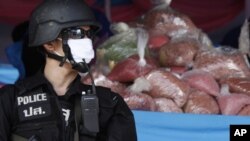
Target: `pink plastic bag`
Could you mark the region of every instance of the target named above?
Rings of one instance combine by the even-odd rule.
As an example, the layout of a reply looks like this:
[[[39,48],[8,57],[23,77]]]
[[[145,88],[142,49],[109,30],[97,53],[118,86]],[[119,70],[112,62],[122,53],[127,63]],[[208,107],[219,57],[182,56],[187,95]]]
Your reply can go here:
[[[242,53],[241,53],[237,50],[229,48],[224,47],[220,47],[215,49],[204,51],[199,52],[195,59],[194,64],[194,69],[200,69],[208,72],[212,74],[215,78],[219,80],[224,79],[230,77],[248,77],[250,76],[250,72],[248,66],[244,57]]]
[[[185,114],[186,113],[204,114],[218,114],[220,110],[219,111],[219,107],[215,99],[210,95],[202,91],[193,89],[189,96],[188,100],[184,107]]]
[[[173,100],[177,105],[179,107],[181,107],[186,103],[188,96],[190,88],[187,83],[184,82],[175,76],[171,73],[167,71],[163,70],[154,70],[145,76],[145,77],[150,83],[152,88],[150,92],[150,95],[155,98],[161,98],[161,97],[165,98],[169,98]]]
[[[220,92],[220,88],[214,77],[210,74],[204,71],[200,70],[191,70],[182,74],[181,78],[185,81],[192,87],[205,92],[209,94],[214,96],[218,96]]]
[[[156,107],[155,103],[152,97],[146,94],[142,93],[134,93],[130,91],[127,88],[126,93],[123,97],[125,102],[126,102],[130,109],[135,110],[142,110],[151,111],[155,111]]]
[[[173,102],[173,100],[166,98],[155,98],[154,100],[156,104],[156,110],[154,111],[163,112],[168,112],[179,113],[183,113],[182,109],[177,106],[175,102]]]

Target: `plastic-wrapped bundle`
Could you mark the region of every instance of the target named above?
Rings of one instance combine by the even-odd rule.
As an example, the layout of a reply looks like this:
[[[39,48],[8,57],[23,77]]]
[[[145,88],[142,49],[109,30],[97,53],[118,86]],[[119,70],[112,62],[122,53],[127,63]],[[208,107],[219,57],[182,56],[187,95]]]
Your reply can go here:
[[[156,106],[156,110],[154,111],[163,112],[168,112],[179,113],[183,113],[182,109],[177,106],[175,102],[173,102],[173,100],[166,98],[154,98],[154,99]]]
[[[215,79],[212,75],[204,71],[200,70],[191,70],[182,74],[181,78],[185,81],[192,87],[205,92],[209,94],[214,96],[218,96],[220,92],[220,88],[219,85]]]
[[[142,93],[134,93],[130,91],[126,91],[126,93],[123,97],[125,102],[126,102],[130,109],[135,110],[142,110],[151,111],[155,111],[156,106],[154,101],[152,97],[146,94]]]
[[[220,108],[223,115],[237,115],[243,107],[250,104],[250,97],[244,94],[239,94],[231,93],[233,94],[225,95],[217,97],[218,103]]]
[[[221,48],[217,48],[210,50],[202,51],[198,53],[195,59],[194,64],[194,69],[200,69],[206,71],[210,73],[217,79],[224,79],[230,77],[248,77],[250,76],[250,72],[248,66],[248,65],[242,53],[239,52],[239,51],[232,48],[226,47],[219,47]]]
[[[250,104],[250,96],[246,95],[247,94],[237,93],[230,93],[229,90],[229,86],[227,84],[223,84],[221,87],[221,92],[220,96],[217,97],[217,101],[219,105],[221,112],[224,115],[237,115],[239,113],[242,108]]]
[[[196,29],[196,27],[190,19],[189,17],[174,10],[166,4],[159,4],[159,5],[155,7],[149,11],[144,15],[142,19],[145,26],[148,30],[152,30],[158,34],[160,33],[171,34],[171,32],[176,32],[177,30],[184,29],[193,30],[191,29]]]
[[[122,82],[132,82],[137,78],[145,75],[151,71],[157,68],[158,65],[157,65],[156,61],[153,60],[153,58],[146,57],[145,59],[147,63],[147,64],[143,66],[139,65],[139,57],[136,55],[134,55],[118,63],[107,76],[110,80]]]
[[[243,107],[238,114],[238,115],[245,116],[250,116],[250,105],[246,105],[248,106]]]
[[[145,77],[150,83],[152,88],[150,92],[150,95],[155,98],[161,98],[161,97],[165,98],[169,98],[173,100],[177,105],[179,107],[181,107],[186,103],[188,96],[190,88],[187,83],[184,82],[175,76],[171,73],[167,71],[163,70],[154,70],[145,76]]]
[[[198,44],[199,43],[194,40],[190,39],[186,39],[182,38],[182,39],[175,40],[171,40],[171,42],[162,46],[159,53],[160,55],[160,62],[162,66],[169,67],[176,66],[181,67],[191,67],[193,63],[194,59],[195,56],[199,48]]]
[[[220,83],[227,84],[229,87],[229,91],[235,93],[241,93],[248,94],[250,97],[250,78],[229,78],[225,80],[221,80],[223,81]]]
[[[204,114],[218,114],[220,110],[219,111],[219,107],[215,99],[210,95],[202,91],[193,89],[190,93],[188,99],[188,100],[184,107],[184,112],[187,113]]]

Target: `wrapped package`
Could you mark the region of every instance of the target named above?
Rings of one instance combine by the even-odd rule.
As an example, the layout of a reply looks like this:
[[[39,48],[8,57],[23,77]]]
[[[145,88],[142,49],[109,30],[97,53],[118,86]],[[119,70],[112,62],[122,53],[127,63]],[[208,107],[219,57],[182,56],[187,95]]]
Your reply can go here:
[[[122,82],[132,82],[137,78],[145,75],[151,71],[157,68],[158,66],[156,62],[153,58],[147,57],[145,59],[147,63],[147,64],[143,66],[139,65],[139,57],[138,55],[134,55],[118,63],[107,76],[110,80]]]
[[[216,100],[210,95],[202,91],[194,89],[193,88],[189,95],[187,102],[183,108],[185,113],[203,114],[219,114],[220,110]]]
[[[219,96],[217,97],[216,97],[222,114],[225,115],[237,115],[243,107],[244,107],[250,104],[250,96],[246,95],[247,94],[237,93],[230,93],[229,90],[229,86],[227,84],[223,84],[221,87],[221,92]]]
[[[125,101],[131,109],[136,110],[140,110],[155,111],[156,107],[155,102],[152,97],[147,94],[150,90],[151,88],[149,82],[145,81],[145,79],[144,77],[140,77],[136,79],[133,84],[128,86],[125,91],[122,91],[125,93],[122,94]]]
[[[203,91],[213,96],[218,96],[220,92],[220,88],[219,85],[215,79],[211,74],[201,70],[191,70],[182,74],[181,78],[185,81],[192,87],[199,90]]]
[[[144,93],[137,93],[131,92],[131,91],[127,89],[125,92],[127,94],[123,94],[124,101],[126,102],[130,109],[135,110],[142,110],[151,111],[155,111],[156,107],[155,103],[152,97]]]
[[[162,98],[160,97],[172,99],[177,105],[179,107],[181,107],[186,103],[188,96],[190,88],[187,83],[184,82],[171,73],[171,72],[163,70],[154,70],[145,76],[146,79],[150,82],[151,86],[151,88],[150,95],[155,98]]]
[[[238,115],[243,116],[250,116],[250,105],[246,105],[248,106],[243,107],[238,114]]]
[[[173,102],[173,100],[166,98],[154,98],[154,99],[156,106],[156,110],[154,111],[161,112],[166,112],[179,113],[183,113],[182,109],[177,106],[175,102]]]
[[[206,71],[210,73],[218,80],[224,79],[230,77],[249,77],[250,75],[248,64],[248,63],[245,59],[242,53],[235,49],[228,47],[218,47],[220,48],[215,48],[211,50],[200,51],[197,55],[194,62],[193,68],[196,69],[200,69]]]
[[[240,94],[232,93],[233,94],[225,95],[217,97],[217,100],[220,108],[223,115],[237,115],[243,107],[250,104],[250,97],[244,94]]]
[[[179,30],[184,29],[193,30],[191,29],[196,29],[196,27],[189,17],[185,15],[180,13],[173,9],[169,6],[169,3],[160,3],[160,4],[156,6],[145,14],[142,18],[143,23],[145,26],[149,31],[153,30],[154,34],[164,34],[168,35]]]
[[[194,59],[194,58],[196,54],[199,49],[198,43],[194,40],[190,39],[186,39],[182,38],[182,39],[175,40],[171,40],[171,42],[161,47],[159,54],[159,60],[162,66],[167,67],[171,67],[175,66],[180,67],[186,67],[188,68],[192,66]]]

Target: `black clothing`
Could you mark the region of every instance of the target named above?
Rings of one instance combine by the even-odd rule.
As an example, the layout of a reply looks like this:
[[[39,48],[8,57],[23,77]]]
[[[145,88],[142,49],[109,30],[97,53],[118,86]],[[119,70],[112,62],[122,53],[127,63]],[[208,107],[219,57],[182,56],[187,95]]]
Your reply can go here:
[[[82,91],[91,90],[91,86],[82,84],[79,76],[73,81],[68,90],[64,96],[57,96],[50,83],[45,78],[42,73],[39,73],[34,76],[23,80],[21,80],[14,85],[7,85],[0,89],[0,141],[9,141],[12,133],[28,138],[35,135],[42,141],[73,141],[76,127],[74,120],[74,101],[76,97],[80,99]],[[135,141],[137,140],[133,114],[124,101],[122,97],[106,88],[100,87],[96,87],[97,95],[99,99],[99,119],[100,131],[96,137],[96,141]],[[79,132],[80,140],[81,141],[84,135]]]

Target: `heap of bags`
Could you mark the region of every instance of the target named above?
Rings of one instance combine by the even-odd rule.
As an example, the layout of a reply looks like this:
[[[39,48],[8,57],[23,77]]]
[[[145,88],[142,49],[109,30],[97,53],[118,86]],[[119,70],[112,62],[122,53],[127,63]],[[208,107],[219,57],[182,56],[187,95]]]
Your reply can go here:
[[[228,47],[219,47],[215,48],[207,35],[197,28],[191,20],[185,15],[174,10],[166,4],[161,5],[154,8],[141,17],[136,21],[129,23],[116,23],[111,26],[114,35],[99,46],[97,50],[97,60],[96,65],[92,68],[95,85],[111,88],[111,90],[121,95],[127,103],[131,109],[164,112],[207,114],[240,115],[250,115],[250,76],[249,65],[246,57],[249,52],[248,45],[241,42],[240,49],[235,49]],[[89,75],[82,78],[83,83],[90,84],[91,82]]]

